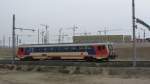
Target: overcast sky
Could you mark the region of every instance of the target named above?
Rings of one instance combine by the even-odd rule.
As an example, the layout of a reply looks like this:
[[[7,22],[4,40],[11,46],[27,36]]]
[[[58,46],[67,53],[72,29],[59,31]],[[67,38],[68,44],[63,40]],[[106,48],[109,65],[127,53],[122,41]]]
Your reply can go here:
[[[131,34],[132,21],[131,16],[132,15],[131,8],[131,1],[133,0],[0,0],[0,40],[4,34],[7,38],[9,34],[10,35],[11,35],[12,29],[12,14],[16,14],[16,27],[31,28],[37,29],[43,27],[39,25],[42,24],[48,24],[49,26],[50,36],[52,36],[51,41],[57,40],[57,36],[59,28],[64,28],[64,33],[67,34],[72,31],[68,29],[68,28],[73,26],[74,24],[79,26],[79,29],[75,32],[79,33],[86,32],[91,32],[92,34],[96,34],[98,30],[104,30],[105,28],[108,30],[115,29],[119,29],[123,31],[112,31],[107,33],[110,34]],[[136,2],[136,17],[140,18],[141,19],[150,24],[150,0],[135,0]],[[17,31],[17,33],[32,34],[34,34],[31,32],[26,32],[28,31],[23,32]],[[150,32],[149,33],[148,30],[146,32],[148,37]],[[139,26],[143,28],[145,27],[141,26]],[[124,30],[127,29],[129,30]]]

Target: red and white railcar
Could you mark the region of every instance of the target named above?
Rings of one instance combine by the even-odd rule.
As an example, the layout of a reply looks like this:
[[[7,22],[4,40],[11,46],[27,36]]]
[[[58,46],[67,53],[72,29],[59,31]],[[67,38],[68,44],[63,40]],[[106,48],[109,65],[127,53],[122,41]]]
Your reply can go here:
[[[99,60],[107,60],[113,58],[115,58],[116,54],[115,55],[114,50],[112,44],[106,43],[83,43],[81,44],[34,44],[22,45],[18,46],[17,55],[18,58],[22,60],[22,59],[25,60],[25,59],[28,60],[30,59],[35,60],[42,60],[55,59],[74,60],[94,60],[92,59]]]

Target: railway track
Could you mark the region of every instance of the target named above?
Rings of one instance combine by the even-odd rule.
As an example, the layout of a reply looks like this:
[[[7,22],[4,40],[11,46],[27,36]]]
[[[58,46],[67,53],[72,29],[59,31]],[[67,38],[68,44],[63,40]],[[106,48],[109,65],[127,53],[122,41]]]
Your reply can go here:
[[[79,61],[75,61],[71,60],[73,61],[54,60],[38,61],[21,61],[17,60],[13,63],[16,65],[30,65],[28,66],[32,65],[36,65],[47,66],[81,66],[85,67],[83,66],[90,67],[132,67],[132,63],[134,62],[130,61],[118,61],[102,62],[93,62]],[[150,61],[137,61],[137,66],[135,67],[150,67]],[[4,65],[7,64],[12,64],[12,60],[0,60],[0,64]]]

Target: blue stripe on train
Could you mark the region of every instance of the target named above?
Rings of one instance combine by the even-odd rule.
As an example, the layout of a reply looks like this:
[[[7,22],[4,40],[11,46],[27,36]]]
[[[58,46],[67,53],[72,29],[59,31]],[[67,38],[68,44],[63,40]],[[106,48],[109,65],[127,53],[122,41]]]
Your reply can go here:
[[[95,51],[94,47],[90,46],[79,46],[67,47],[63,46],[65,47],[37,47],[31,48],[33,47],[29,48],[25,48],[25,55],[28,55],[32,52],[88,52],[89,55],[96,55],[96,51]]]

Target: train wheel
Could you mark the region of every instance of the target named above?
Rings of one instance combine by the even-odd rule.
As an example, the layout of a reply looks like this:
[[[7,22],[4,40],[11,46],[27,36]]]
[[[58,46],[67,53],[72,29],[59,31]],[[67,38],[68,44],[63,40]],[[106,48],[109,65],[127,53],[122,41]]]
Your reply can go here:
[[[89,62],[93,62],[97,60],[96,59],[92,57],[85,57],[85,60]]]
[[[109,58],[108,58],[101,59],[105,62],[108,62],[109,60]]]
[[[101,59],[97,59],[96,62],[108,62],[110,60],[108,58],[105,58]]]

